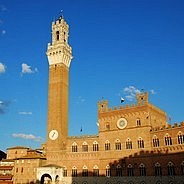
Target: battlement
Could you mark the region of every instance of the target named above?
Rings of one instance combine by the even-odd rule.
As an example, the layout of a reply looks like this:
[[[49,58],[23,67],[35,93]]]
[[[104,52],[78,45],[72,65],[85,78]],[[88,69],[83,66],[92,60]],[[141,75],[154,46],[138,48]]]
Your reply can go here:
[[[96,135],[81,135],[79,136],[70,136],[67,138],[72,139],[79,139],[92,138],[98,138],[100,136]]]
[[[173,129],[177,128],[184,127],[184,121],[183,121],[179,123],[174,123],[174,125],[168,124],[163,126],[157,127],[152,128],[150,131],[156,132],[160,131]]]

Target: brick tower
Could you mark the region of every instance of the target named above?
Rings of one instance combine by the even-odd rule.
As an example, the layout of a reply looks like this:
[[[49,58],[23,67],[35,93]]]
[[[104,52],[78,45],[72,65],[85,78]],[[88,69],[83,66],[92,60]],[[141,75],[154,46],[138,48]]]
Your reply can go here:
[[[62,16],[58,19],[52,23],[52,44],[48,43],[47,55],[49,63],[49,78],[48,101],[48,114],[47,137],[47,160],[55,160],[57,163],[57,159],[59,159],[59,152],[64,151],[66,148],[68,133],[68,98],[69,76],[69,70],[70,64],[72,57],[72,50],[68,43],[68,39],[69,27]]]

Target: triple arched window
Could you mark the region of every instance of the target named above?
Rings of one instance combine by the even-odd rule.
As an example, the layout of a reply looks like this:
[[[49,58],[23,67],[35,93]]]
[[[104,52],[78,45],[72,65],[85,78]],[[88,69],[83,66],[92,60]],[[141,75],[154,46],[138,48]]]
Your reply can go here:
[[[139,170],[140,176],[146,176],[146,170],[145,165],[141,163],[139,166]]]
[[[126,141],[126,149],[132,149],[132,143],[131,139],[128,138]]]
[[[138,143],[138,148],[144,148],[144,140],[140,137],[139,136]]]
[[[121,143],[119,139],[117,139],[115,143],[115,149],[117,150],[121,150]]]
[[[180,131],[178,134],[178,144],[184,144],[184,134]]]
[[[153,147],[159,147],[159,140],[157,136],[155,134],[153,137]]]
[[[155,165],[155,176],[162,176],[162,169],[160,163],[157,162]]]
[[[110,143],[107,139],[105,142],[105,148],[106,152],[108,150],[110,150]]]
[[[172,145],[172,140],[171,136],[167,133],[165,136],[165,144],[166,146],[171,145]]]

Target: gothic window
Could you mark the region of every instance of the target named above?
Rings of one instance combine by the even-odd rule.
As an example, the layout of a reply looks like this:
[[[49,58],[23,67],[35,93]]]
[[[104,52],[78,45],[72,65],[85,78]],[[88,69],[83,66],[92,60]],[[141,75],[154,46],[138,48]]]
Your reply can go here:
[[[167,168],[168,166],[168,175],[170,176],[174,176],[175,174],[175,168],[173,163],[171,162],[169,162]]]
[[[128,138],[126,142],[126,149],[132,149],[132,141]]]
[[[184,134],[181,133],[183,132],[179,132],[178,135],[178,144],[184,144]]]
[[[116,168],[116,176],[117,176],[121,177],[122,175],[122,167],[118,164]]]
[[[88,168],[85,166],[83,166],[82,175],[83,177],[87,177],[88,175]]]
[[[111,175],[111,170],[109,165],[107,165],[106,168],[106,177],[110,177]]]
[[[99,176],[99,169],[97,165],[96,164],[93,168],[93,176]]]
[[[77,152],[78,151],[77,148],[77,144],[74,142],[72,145],[72,152]]]
[[[130,163],[127,168],[127,176],[134,176],[133,169],[133,167]]]
[[[97,141],[93,142],[93,151],[99,151],[99,146],[97,142],[95,142]]]
[[[181,164],[181,175],[184,175],[184,160]]]
[[[77,168],[74,166],[72,169],[72,177],[77,177]]]
[[[105,124],[106,130],[110,130],[110,124],[108,123]]]
[[[83,152],[88,152],[88,146],[86,142],[83,142],[82,149]]]
[[[115,143],[115,149],[117,150],[121,150],[121,143],[119,139],[117,139]]]
[[[68,168],[64,167],[63,174],[64,177],[67,177],[67,169]]]
[[[160,164],[158,163],[156,163],[155,166],[155,176],[162,176],[162,169]]]
[[[140,164],[139,168],[140,176],[146,176],[146,169],[144,164]]]
[[[138,117],[136,121],[137,126],[141,126],[141,121]]]
[[[172,139],[170,135],[168,134],[166,134],[165,139],[165,144],[166,146],[171,145],[172,145]]]
[[[59,41],[59,31],[56,31],[56,40]]]
[[[144,148],[144,142],[142,138],[140,137],[138,140],[138,148]]]
[[[108,150],[110,150],[110,142],[107,140],[105,143],[105,148],[106,152]]]
[[[155,135],[154,134],[153,141],[153,147],[159,147],[159,140],[157,136]]]

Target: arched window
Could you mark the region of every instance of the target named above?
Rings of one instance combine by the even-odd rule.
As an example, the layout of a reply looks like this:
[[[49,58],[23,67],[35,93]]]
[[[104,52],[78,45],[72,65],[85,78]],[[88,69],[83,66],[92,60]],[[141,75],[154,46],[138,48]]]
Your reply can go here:
[[[160,163],[157,162],[155,165],[155,176],[162,176],[162,169]]]
[[[173,163],[171,162],[169,162],[167,168],[168,166],[168,175],[170,176],[174,176],[175,174],[175,168]]]
[[[83,177],[87,177],[88,175],[88,170],[87,166],[83,166],[82,175]]]
[[[62,176],[67,177],[67,169],[64,165],[63,174],[64,175]]]
[[[127,167],[127,176],[134,176],[133,167],[130,163]]]
[[[122,167],[118,164],[116,168],[116,176],[117,176],[121,177],[122,175]]]
[[[111,124],[107,123],[105,125],[106,130],[110,130],[110,125]]]
[[[99,176],[99,169],[97,165],[96,164],[93,168],[93,176]]]
[[[184,175],[184,160],[181,164],[181,175]]]
[[[159,140],[157,136],[155,134],[153,137],[153,147],[159,147]]]
[[[184,144],[184,134],[182,134],[181,130],[178,134],[178,144]]]
[[[56,40],[59,41],[59,31],[56,31]]]
[[[119,139],[117,139],[115,143],[115,149],[117,150],[121,150],[121,143]]]
[[[126,149],[132,149],[132,143],[131,139],[128,138],[126,141]]]
[[[77,152],[78,151],[77,148],[77,143],[75,141],[72,145],[72,152]]]
[[[84,152],[88,152],[88,146],[86,142],[83,142],[82,147],[82,151]]]
[[[140,137],[139,136],[138,143],[138,148],[144,148],[144,142],[142,138]]]
[[[74,165],[74,167],[72,167],[72,177],[77,177],[77,169]]]
[[[146,169],[144,164],[140,164],[139,167],[140,176],[146,176]]]
[[[107,140],[106,139],[105,146],[105,150],[107,150],[105,151],[110,150],[110,142]]]
[[[165,136],[165,144],[166,146],[171,145],[172,145],[172,140],[171,136],[167,133]]]
[[[93,143],[93,151],[99,151],[99,146],[97,142],[95,140]]]
[[[136,123],[137,126],[141,126],[141,122],[140,118],[137,118]]]
[[[109,165],[107,165],[106,168],[106,177],[110,177],[111,175],[111,170]]]

